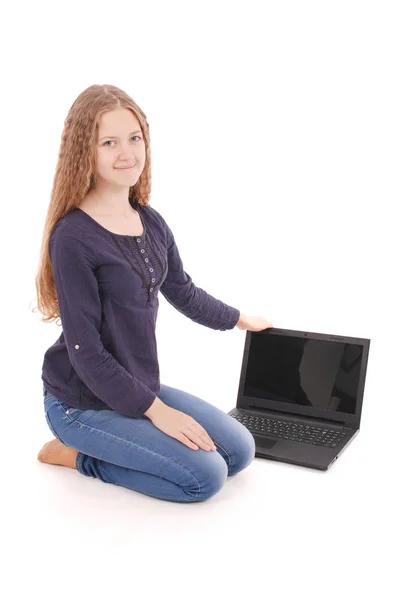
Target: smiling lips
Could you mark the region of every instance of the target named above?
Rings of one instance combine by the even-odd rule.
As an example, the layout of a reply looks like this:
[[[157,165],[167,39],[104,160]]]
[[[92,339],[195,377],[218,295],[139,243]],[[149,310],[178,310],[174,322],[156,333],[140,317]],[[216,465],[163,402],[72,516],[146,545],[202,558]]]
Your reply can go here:
[[[128,167],[118,168],[115,169],[119,170],[126,170],[134,167],[136,165],[132,165]]]

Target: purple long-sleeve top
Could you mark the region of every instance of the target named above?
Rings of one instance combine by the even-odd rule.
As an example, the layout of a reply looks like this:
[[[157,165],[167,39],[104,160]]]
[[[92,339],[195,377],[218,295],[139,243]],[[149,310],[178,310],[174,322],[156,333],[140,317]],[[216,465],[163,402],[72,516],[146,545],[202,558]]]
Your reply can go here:
[[[240,311],[205,292],[202,288],[196,286],[184,268],[172,231],[158,211],[152,207],[134,203],[144,227],[143,235],[124,235],[111,232],[82,210],[76,207],[56,223],[50,238],[49,249],[59,306],[62,331],[58,339],[45,353],[42,369],[43,387],[71,407],[82,409],[108,409],[133,418],[140,418],[154,401],[160,390],[160,377],[155,330],[159,304],[158,295],[159,290],[171,305],[198,324],[220,331],[233,329],[240,318]]]

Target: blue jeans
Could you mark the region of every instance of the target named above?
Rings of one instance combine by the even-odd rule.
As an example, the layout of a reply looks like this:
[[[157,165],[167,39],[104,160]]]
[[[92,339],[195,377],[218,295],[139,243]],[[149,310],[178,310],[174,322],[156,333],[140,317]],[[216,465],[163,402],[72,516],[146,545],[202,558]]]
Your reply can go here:
[[[70,407],[43,388],[45,418],[52,433],[65,445],[77,450],[76,467],[81,474],[131,489],[164,500],[180,502],[191,502],[204,501],[216,494],[223,486],[227,477],[237,473],[249,465],[255,456],[255,441],[249,430],[235,419],[218,408],[185,391],[162,384],[158,396],[164,403],[191,416],[206,430],[216,447],[216,451],[194,450],[158,429],[148,417],[131,418],[110,410],[75,409]]]

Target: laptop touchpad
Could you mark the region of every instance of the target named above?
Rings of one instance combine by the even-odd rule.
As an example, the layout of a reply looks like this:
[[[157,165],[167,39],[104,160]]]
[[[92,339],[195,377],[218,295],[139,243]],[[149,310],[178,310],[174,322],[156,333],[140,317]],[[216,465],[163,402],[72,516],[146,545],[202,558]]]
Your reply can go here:
[[[281,440],[276,440],[270,439],[264,436],[260,436],[254,433],[254,437],[256,445],[261,448],[271,449]]]

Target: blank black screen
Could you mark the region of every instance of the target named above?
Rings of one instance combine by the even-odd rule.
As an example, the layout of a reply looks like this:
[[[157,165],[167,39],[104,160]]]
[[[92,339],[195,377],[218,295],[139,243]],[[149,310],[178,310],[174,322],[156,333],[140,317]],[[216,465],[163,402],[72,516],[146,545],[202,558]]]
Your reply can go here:
[[[270,333],[266,335],[254,335],[251,340],[244,387],[244,395],[276,401],[355,415],[363,349],[361,345],[338,342],[277,335]]]

